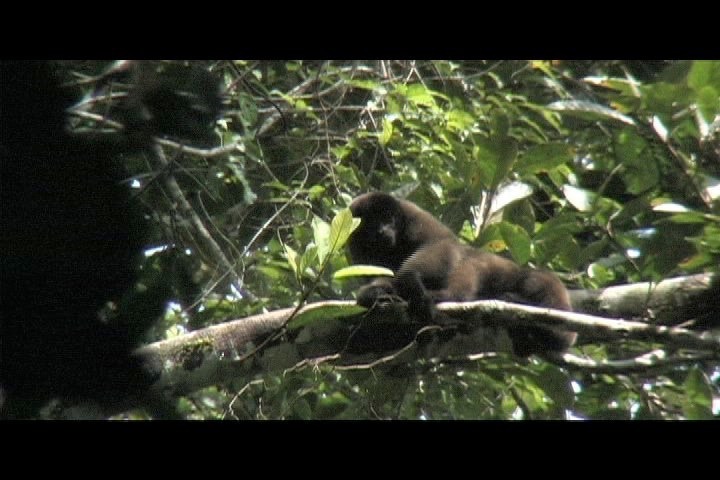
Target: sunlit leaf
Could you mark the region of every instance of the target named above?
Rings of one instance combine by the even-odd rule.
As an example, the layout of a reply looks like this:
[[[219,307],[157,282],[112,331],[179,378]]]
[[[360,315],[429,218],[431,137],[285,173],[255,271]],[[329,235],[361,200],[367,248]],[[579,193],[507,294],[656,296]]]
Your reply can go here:
[[[298,262],[298,255],[296,251],[291,247],[288,244],[283,245],[287,258],[288,263],[296,276],[298,276],[299,269]]]
[[[680,204],[674,203],[665,203],[653,206],[652,210],[657,212],[672,213],[684,213],[692,211],[685,206]]]
[[[383,147],[389,142],[392,137],[393,133],[393,125],[392,121],[385,117],[382,122],[382,130],[379,135],[378,140]]]
[[[592,192],[569,185],[563,185],[563,193],[566,199],[578,210],[582,212],[591,211],[593,202],[596,195]]]
[[[333,252],[339,251],[346,243],[353,231],[360,225],[360,218],[353,218],[352,213],[348,207],[338,212],[332,220],[330,227],[329,238],[329,245]]]
[[[331,248],[330,239],[330,225],[315,215],[311,222],[315,245],[317,246],[317,255],[320,263],[323,263]]]
[[[635,121],[631,118],[623,114],[603,105],[585,101],[569,100],[552,102],[547,108],[587,120],[614,120],[631,125],[635,125]]]
[[[336,271],[332,277],[339,280],[343,279],[366,276],[387,276],[391,277],[394,275],[392,270],[382,267],[367,265],[353,265]]]

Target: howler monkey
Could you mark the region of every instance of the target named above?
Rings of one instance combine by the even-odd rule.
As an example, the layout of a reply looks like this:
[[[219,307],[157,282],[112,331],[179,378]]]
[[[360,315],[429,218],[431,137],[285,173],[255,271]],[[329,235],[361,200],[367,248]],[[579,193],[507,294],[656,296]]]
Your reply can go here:
[[[431,321],[435,314],[434,303],[446,301],[467,301],[486,298],[495,298],[541,305],[571,311],[568,293],[561,281],[551,272],[523,268],[508,259],[461,244],[449,229],[425,211],[408,201],[399,200],[385,193],[370,193],[358,197],[350,206],[353,215],[362,219],[361,225],[350,238],[350,252],[354,263],[375,264],[391,268],[395,273],[394,279],[380,278],[361,288],[358,293],[358,303],[369,308],[382,296],[398,295],[407,301],[409,314],[425,322]],[[574,343],[576,334],[543,327],[513,327],[508,330],[513,343],[513,351],[520,356],[551,351],[564,351]]]
[[[353,216],[363,220],[349,240],[349,248],[353,263],[382,266],[397,272],[403,262],[421,247],[442,239],[454,239],[455,235],[448,228],[426,211],[409,201],[396,198],[388,194],[380,192],[372,192],[359,196],[349,205]]]

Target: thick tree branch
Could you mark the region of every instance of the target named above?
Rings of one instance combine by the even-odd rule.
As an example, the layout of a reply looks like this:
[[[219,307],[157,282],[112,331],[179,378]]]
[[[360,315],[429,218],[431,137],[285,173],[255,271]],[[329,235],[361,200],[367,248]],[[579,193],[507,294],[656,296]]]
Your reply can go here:
[[[676,325],[688,320],[705,310],[719,310],[720,293],[717,288],[718,280],[713,285],[711,275],[706,274],[687,276],[667,279],[655,284],[645,282],[611,287],[595,290],[579,290],[569,291],[574,310],[596,315],[629,319],[652,319],[652,323],[668,325]]]
[[[437,309],[447,317],[438,325],[422,325],[413,323],[403,316],[402,307],[397,311],[382,309],[357,315],[357,307],[353,301],[332,301],[320,302],[300,308],[290,325],[285,325],[295,308],[289,308],[231,321],[143,347],[136,352],[157,377],[149,396],[174,397],[239,377],[248,377],[267,371],[281,371],[311,362],[332,362],[339,366],[366,365],[424,358],[443,358],[474,355],[490,351],[507,351],[509,344],[504,327],[523,325],[562,327],[578,332],[584,340],[632,339],[662,343],[672,348],[693,351],[673,357],[652,352],[634,359],[600,363],[570,355],[547,357],[560,365],[600,372],[629,372],[657,366],[720,358],[720,339],[709,332],[697,333],[683,328],[655,325],[634,321],[604,318],[577,312],[569,312],[492,300],[439,304]],[[648,286],[636,285],[583,295],[590,298],[618,300],[624,288],[631,296]],[[696,287],[709,284],[702,277],[670,280],[667,285]],[[693,299],[674,291],[666,291],[663,296],[673,298],[678,309],[684,304],[677,298]],[[389,339],[398,339],[386,349],[374,348],[374,342]]]
[[[491,316],[493,322],[501,321],[508,326],[520,325],[533,326],[540,325],[562,327],[577,332],[581,335],[605,339],[629,339],[658,341],[680,348],[704,350],[720,353],[720,341],[707,333],[701,334],[682,328],[651,325],[640,322],[617,319],[609,319],[581,313],[563,311],[527,305],[522,305],[496,300],[483,300],[471,302],[439,304],[438,309],[455,317],[463,318],[467,312],[473,318],[479,314],[482,321]]]

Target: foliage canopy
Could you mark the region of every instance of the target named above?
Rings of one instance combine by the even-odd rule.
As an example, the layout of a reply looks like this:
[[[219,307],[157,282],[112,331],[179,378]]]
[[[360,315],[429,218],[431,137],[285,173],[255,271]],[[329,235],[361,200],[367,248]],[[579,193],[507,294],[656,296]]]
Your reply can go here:
[[[518,263],[553,269],[571,289],[590,289],[717,270],[720,238],[720,61],[211,61],[200,63],[223,79],[227,104],[212,142],[181,148],[175,138],[162,141],[169,164],[157,165],[145,158],[129,158],[126,165],[155,227],[151,247],[173,246],[172,252],[147,256],[142,269],[147,278],[168,267],[166,257],[172,254],[174,303],[148,340],[155,340],[252,314],[324,299],[350,298],[359,282],[332,276],[349,263],[341,248],[353,223],[345,209],[357,194],[376,189],[407,197],[433,213],[470,245],[508,254]],[[282,374],[268,374],[249,383],[217,385],[178,400],[177,410],[187,418],[220,418],[589,419],[700,419],[719,414],[720,395],[718,361],[675,364],[642,372],[598,373],[565,369],[535,358],[524,361],[500,353],[479,358],[416,362],[391,368],[343,370],[324,365],[302,366]],[[657,347],[646,342],[585,342],[573,350],[597,361],[634,357]],[[105,66],[98,62],[68,62],[68,75],[95,75]],[[76,111],[73,128],[97,127],[95,119]],[[197,218],[203,223],[222,255],[192,228]],[[110,93],[89,107],[102,113],[112,101]],[[182,62],[157,62],[160,69]],[[180,195],[190,208],[178,209]],[[143,411],[126,414],[143,418]]]

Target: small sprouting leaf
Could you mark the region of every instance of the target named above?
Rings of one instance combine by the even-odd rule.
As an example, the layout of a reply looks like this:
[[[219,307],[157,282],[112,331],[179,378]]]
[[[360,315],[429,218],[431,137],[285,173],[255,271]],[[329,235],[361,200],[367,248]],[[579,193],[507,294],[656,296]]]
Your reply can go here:
[[[386,146],[392,137],[394,128],[391,120],[385,117],[382,122],[382,130],[378,138],[379,142],[381,146]]]
[[[329,235],[329,245],[333,252],[339,251],[346,243],[352,233],[360,223],[360,219],[353,217],[349,208],[345,208],[336,214],[331,223]]]
[[[288,263],[290,267],[293,271],[297,278],[299,269],[298,268],[298,255],[296,251],[291,247],[287,245],[284,245],[284,249],[287,257]]]
[[[318,266],[318,250],[317,246],[313,244],[306,245],[305,253],[300,257],[299,262],[299,274],[298,278],[303,275],[307,273],[311,273],[312,275],[312,270],[308,270],[309,268]]]
[[[310,223],[313,231],[314,241],[317,248],[317,253],[319,261],[322,265],[330,250],[330,244],[329,240],[330,234],[330,225],[315,215]]]

